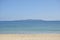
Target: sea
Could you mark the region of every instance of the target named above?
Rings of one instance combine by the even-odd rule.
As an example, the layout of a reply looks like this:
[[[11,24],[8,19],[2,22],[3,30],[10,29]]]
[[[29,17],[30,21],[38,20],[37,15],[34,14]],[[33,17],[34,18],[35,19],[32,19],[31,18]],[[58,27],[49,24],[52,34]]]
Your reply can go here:
[[[51,33],[55,33],[55,34],[59,33],[60,35],[60,21],[49,21],[37,20],[19,20],[15,21],[0,21],[0,34],[40,34]]]

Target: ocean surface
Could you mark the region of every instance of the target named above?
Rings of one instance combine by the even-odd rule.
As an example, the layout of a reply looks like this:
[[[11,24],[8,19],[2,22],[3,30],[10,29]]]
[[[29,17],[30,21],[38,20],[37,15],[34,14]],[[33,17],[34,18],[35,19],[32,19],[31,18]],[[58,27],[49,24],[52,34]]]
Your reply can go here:
[[[32,34],[39,33],[37,34],[42,33],[59,33],[60,35],[60,21],[47,21],[35,20],[22,20],[18,21],[0,21],[0,34]]]

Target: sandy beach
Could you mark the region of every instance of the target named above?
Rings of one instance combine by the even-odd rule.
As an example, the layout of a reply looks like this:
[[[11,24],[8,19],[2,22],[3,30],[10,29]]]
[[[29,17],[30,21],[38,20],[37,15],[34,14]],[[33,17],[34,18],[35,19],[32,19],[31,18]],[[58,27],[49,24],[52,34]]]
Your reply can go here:
[[[60,40],[60,34],[0,34],[0,40]]]

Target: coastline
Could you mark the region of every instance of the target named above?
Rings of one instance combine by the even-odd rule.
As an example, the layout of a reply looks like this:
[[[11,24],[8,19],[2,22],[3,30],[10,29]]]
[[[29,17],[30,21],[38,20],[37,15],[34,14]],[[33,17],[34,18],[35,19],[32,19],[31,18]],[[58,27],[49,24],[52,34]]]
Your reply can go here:
[[[60,40],[60,34],[0,34],[0,40]]]

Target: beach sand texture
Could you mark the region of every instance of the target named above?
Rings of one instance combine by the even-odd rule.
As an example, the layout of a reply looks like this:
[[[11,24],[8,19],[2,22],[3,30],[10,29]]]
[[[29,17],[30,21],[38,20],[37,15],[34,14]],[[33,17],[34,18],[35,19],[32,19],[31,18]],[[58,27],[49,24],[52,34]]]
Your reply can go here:
[[[60,34],[0,34],[0,40],[60,40]]]

